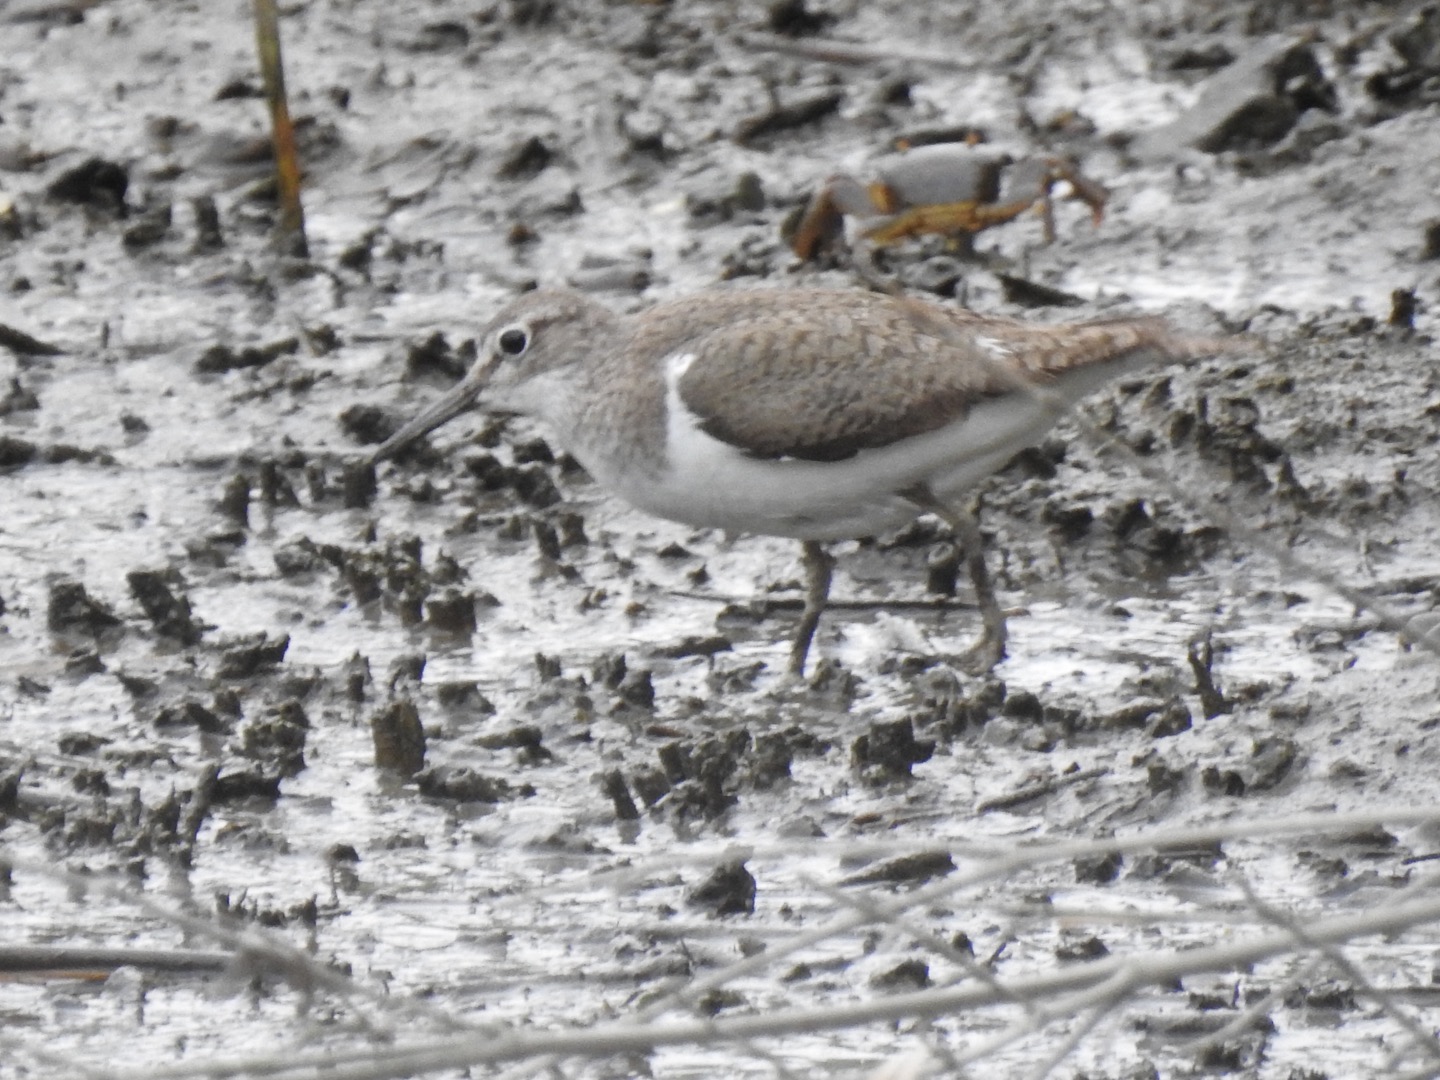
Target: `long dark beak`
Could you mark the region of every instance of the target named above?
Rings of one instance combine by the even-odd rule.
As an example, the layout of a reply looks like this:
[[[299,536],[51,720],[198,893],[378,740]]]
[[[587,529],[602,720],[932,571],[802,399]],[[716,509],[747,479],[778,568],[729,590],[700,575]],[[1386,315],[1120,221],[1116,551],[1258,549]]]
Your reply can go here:
[[[493,363],[476,363],[462,380],[443,396],[411,420],[371,453],[369,460],[372,465],[388,458],[472,407],[477,397],[488,383],[493,369]]]

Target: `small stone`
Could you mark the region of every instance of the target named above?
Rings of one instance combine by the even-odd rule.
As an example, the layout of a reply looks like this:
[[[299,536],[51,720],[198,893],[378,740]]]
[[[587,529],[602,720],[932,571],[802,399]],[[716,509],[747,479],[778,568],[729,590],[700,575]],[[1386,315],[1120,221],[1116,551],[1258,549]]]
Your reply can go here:
[[[501,179],[514,180],[530,179],[536,176],[553,162],[554,154],[539,136],[531,136],[512,147],[497,171],[496,176]]]
[[[931,983],[928,963],[917,958],[904,960],[889,970],[877,974],[871,978],[870,984],[874,989],[901,991],[914,991],[926,989]]]
[[[1123,866],[1123,858],[1117,851],[1101,855],[1077,858],[1073,864],[1076,883],[1107,884],[1115,880]]]
[[[692,890],[686,900],[691,906],[705,908],[713,915],[719,917],[736,914],[753,914],[757,883],[740,859],[717,867],[706,881]]]
[[[950,853],[943,851],[918,853],[894,858],[868,868],[862,872],[842,878],[841,885],[901,884],[918,885],[955,872],[956,867]]]

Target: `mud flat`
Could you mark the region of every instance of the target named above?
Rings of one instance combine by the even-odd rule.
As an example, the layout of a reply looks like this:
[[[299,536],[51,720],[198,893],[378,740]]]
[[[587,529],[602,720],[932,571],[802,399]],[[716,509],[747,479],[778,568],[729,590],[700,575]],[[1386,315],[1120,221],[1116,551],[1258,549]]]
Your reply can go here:
[[[248,5],[0,2],[0,745],[0,917],[0,1076],[210,1074],[217,1059],[291,1077],[330,1054],[339,1075],[455,1075],[464,1062],[541,1061],[548,1031],[569,1075],[757,1073],[864,1071],[908,1053],[963,1054],[1019,1024],[992,1067],[1027,1076],[1077,1039],[1057,1075],[1371,1076],[1421,1030],[1436,1029],[1434,917],[1419,909],[1435,835],[1414,816],[1436,805],[1440,658],[1427,648],[1440,573],[1440,387],[1432,338],[1440,261],[1440,22],[1417,4],[1008,5],[652,3],[298,4],[281,21],[306,178],[309,259],[274,255],[265,126]],[[801,264],[781,234],[825,177],[865,170],[896,143],[973,130],[1016,155],[1067,154],[1111,194],[1098,227],[1080,203],[1057,202],[1055,243],[1029,213],[960,247],[931,236],[880,251],[873,272],[913,290],[1036,321],[1156,311],[1201,332],[1244,335],[1252,351],[1115,385],[982,489],[982,523],[1011,620],[1010,658],[983,680],[945,661],[977,632],[964,588],[950,595],[945,531],[931,521],[847,545],[804,684],[782,677],[801,574],[793,543],[699,532],[645,517],[606,497],[540,428],[476,416],[372,476],[363,455],[464,371],[489,312],[530,284],[574,283],[624,311],[708,285],[864,284],[842,251]],[[1108,998],[1047,997],[1059,1020],[1030,1021],[1014,990],[990,1010],[936,1004],[946,986],[1007,987],[1130,958],[1146,976]],[[1281,946],[1164,977],[1160,958],[1269,936]],[[1374,915],[1318,961],[1302,930]],[[1022,863],[1023,844],[1085,844]],[[737,1036],[690,1033],[698,1016]]]

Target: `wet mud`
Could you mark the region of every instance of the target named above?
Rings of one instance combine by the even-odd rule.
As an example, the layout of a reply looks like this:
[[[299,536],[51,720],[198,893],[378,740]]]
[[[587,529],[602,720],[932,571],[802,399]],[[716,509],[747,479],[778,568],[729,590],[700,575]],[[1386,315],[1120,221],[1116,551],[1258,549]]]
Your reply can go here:
[[[276,255],[267,129],[247,5],[0,2],[0,599],[0,848],[26,865],[0,880],[0,918],[13,945],[209,946],[133,898],[277,932],[363,983],[486,1024],[586,1024],[632,1012],[664,987],[758,953],[837,910],[817,882],[894,893],[953,874],[962,847],[1281,813],[1435,803],[1440,659],[1432,649],[1440,571],[1440,380],[1433,337],[1440,280],[1440,19],[1417,4],[994,5],[649,3],[299,4],[281,22],[303,165],[309,258]],[[706,286],[872,285],[876,282],[1037,322],[1143,312],[1247,343],[1245,351],[1115,384],[980,489],[980,521],[1010,624],[1009,658],[984,678],[952,662],[980,630],[954,543],[936,520],[837,546],[836,582],[802,682],[783,675],[803,585],[797,543],[707,532],[649,518],[606,496],[541,426],[475,414],[377,469],[365,455],[467,370],[488,315],[523,288],[567,282],[626,312]],[[913,913],[931,935],[1003,972],[1148,947],[1148,930],[1024,923],[1016,908],[1158,906],[1243,878],[1273,904],[1381,904],[1435,848],[1426,829],[1397,829],[1075,861]],[[101,966],[90,979],[0,979],[7,1076],[59,1076],[77,1063],[134,1067],[365,1041],[354,1000],[301,1010],[307,991],[242,969],[221,975]],[[783,239],[821,184],[908,145],[975,133],[1016,156],[1068,155],[1109,192],[1103,216],[1058,198],[1052,244],[1031,211],[962,243],[928,235],[860,256],[836,242],[801,262]],[[1283,982],[1285,971],[1259,967],[1156,995],[1075,1052],[1085,1075],[1357,1076],[1378,1068],[1387,1022],[1343,981],[1293,985],[1272,1017],[1196,1057],[1183,1044]],[[963,968],[893,930],[855,933],[700,998],[694,1009],[718,1017],[932,987]],[[893,1029],[868,1027],[797,1038],[778,1051],[797,1069],[869,1068],[901,1046]],[[1357,948],[1434,1028],[1433,933],[1398,949]],[[747,1048],[658,1051],[645,1066],[666,1077],[770,1068]],[[129,896],[45,877],[36,864],[126,883]],[[845,841],[908,844],[894,856],[848,856]],[[1209,940],[1214,925],[1165,932],[1165,946]],[[963,1018],[936,1026],[956,1046],[974,1035]]]

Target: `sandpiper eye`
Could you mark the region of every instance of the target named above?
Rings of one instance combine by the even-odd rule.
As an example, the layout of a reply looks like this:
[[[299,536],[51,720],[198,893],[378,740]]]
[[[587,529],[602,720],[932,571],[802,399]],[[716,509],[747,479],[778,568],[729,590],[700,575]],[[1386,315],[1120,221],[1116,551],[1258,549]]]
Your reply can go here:
[[[521,327],[509,327],[500,332],[497,339],[497,343],[501,352],[509,356],[518,357],[525,352],[529,344],[529,334]]]

